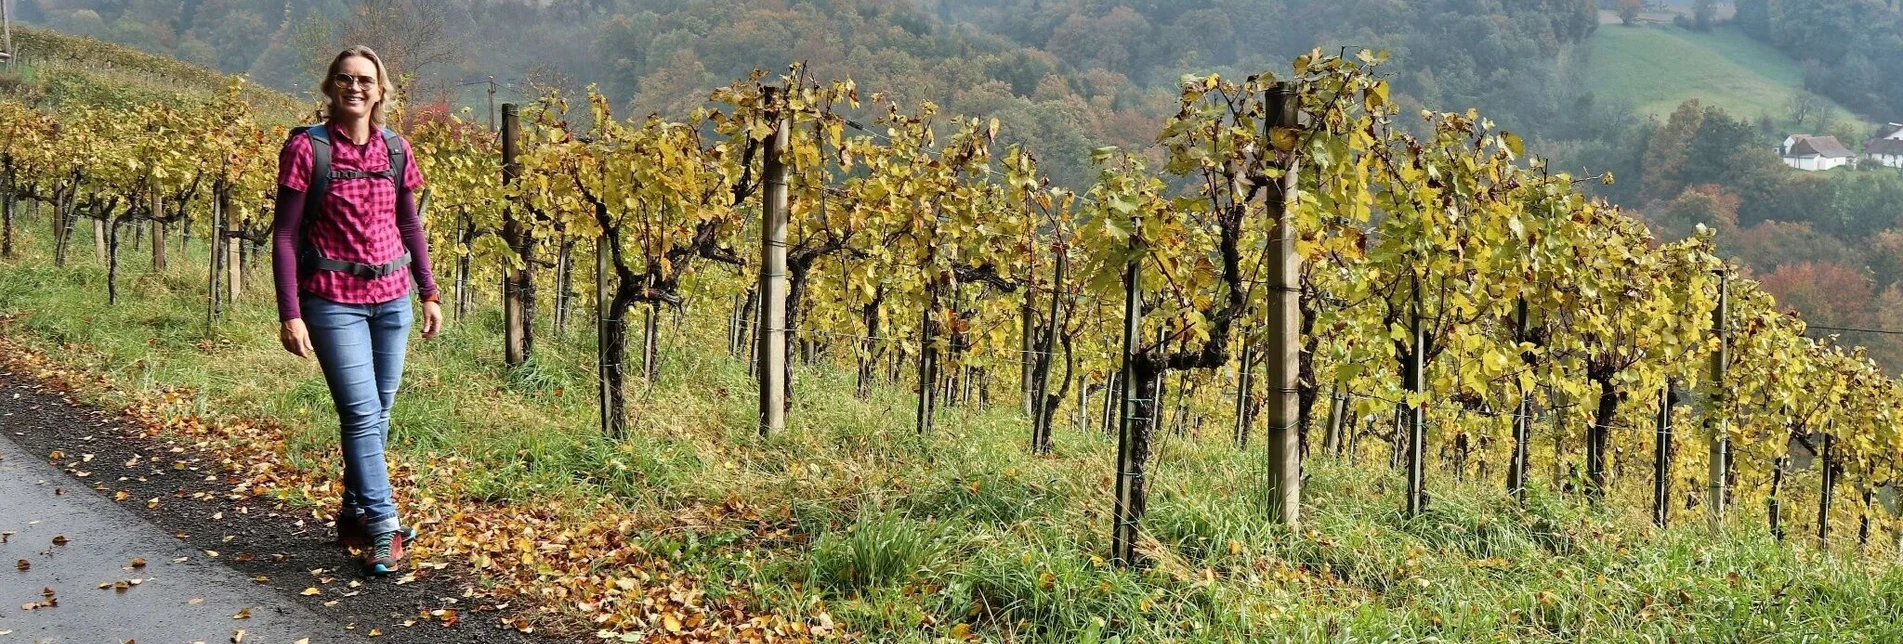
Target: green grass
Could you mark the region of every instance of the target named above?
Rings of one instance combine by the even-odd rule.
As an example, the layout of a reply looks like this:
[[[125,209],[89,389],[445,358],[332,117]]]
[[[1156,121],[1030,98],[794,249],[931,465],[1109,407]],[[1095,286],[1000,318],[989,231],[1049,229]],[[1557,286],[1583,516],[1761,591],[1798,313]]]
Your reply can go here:
[[[1882,525],[1865,555],[1854,550],[1855,523],[1841,518],[1834,553],[1821,552],[1804,536],[1814,511],[1815,472],[1788,479],[1792,543],[1779,544],[1762,535],[1762,508],[1740,504],[1731,528],[1715,534],[1691,511],[1661,534],[1642,516],[1649,490],[1645,462],[1625,462],[1606,511],[1536,485],[1524,506],[1499,494],[1499,471],[1458,479],[1439,462],[1429,468],[1433,502],[1419,518],[1402,515],[1401,484],[1378,441],[1367,440],[1358,459],[1311,458],[1301,529],[1292,531],[1263,520],[1259,450],[1234,450],[1217,429],[1202,437],[1161,436],[1152,471],[1143,568],[1123,570],[1105,562],[1114,438],[1059,422],[1053,456],[1027,454],[1028,425],[1012,407],[946,409],[933,436],[917,436],[910,425],[912,397],[901,385],[881,385],[869,401],[856,399],[845,359],[800,368],[789,431],[764,441],[754,436],[752,383],[742,362],[726,354],[722,304],[692,304],[682,326],[666,325],[659,382],[632,386],[634,437],[622,443],[601,438],[594,429],[590,336],[542,334],[532,366],[512,374],[502,370],[497,313],[486,308],[434,341],[414,343],[392,435],[398,458],[469,458],[464,480],[427,483],[477,501],[531,505],[563,504],[632,516],[642,528],[627,538],[702,581],[712,598],[734,594],[788,615],[827,613],[870,641],[927,642],[966,630],[985,640],[1021,642],[1449,641],[1620,642],[1903,641],[1903,575]],[[202,243],[165,273],[149,274],[143,251],[126,250],[125,302],[105,305],[102,272],[81,243],[69,268],[49,266],[44,219],[22,218],[24,257],[0,263],[0,332],[104,374],[125,389],[187,386],[209,412],[279,419],[295,464],[325,472],[335,467],[335,420],[315,366],[278,350],[268,286],[256,283],[230,317],[208,331],[202,315]],[[1546,475],[1553,453],[1536,450],[1536,477]],[[709,507],[758,518],[708,520]],[[1211,426],[1221,427],[1220,401],[1210,401]],[[1504,427],[1469,425],[1466,430],[1496,435]],[[1499,440],[1485,458],[1502,462]],[[727,302],[723,293],[691,302]]]
[[[1781,125],[1788,121],[1787,104],[1804,87],[1801,63],[1727,25],[1702,33],[1669,25],[1629,26],[1601,25],[1590,39],[1591,53],[1583,78],[1588,88],[1601,98],[1635,105],[1640,114],[1664,119],[1683,101],[1695,98],[1706,104],[1720,106],[1736,118],[1753,121],[1766,114]],[[1831,102],[1830,113],[1838,121],[1859,120]]]

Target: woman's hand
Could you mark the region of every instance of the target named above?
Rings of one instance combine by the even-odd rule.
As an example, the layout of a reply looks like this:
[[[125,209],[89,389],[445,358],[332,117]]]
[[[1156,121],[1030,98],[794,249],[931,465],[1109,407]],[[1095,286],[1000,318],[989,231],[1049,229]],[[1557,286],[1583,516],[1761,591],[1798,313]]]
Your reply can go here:
[[[280,337],[281,345],[289,352],[300,357],[311,358],[314,354],[306,324],[300,319],[295,318],[282,322]]]
[[[440,304],[436,302],[423,302],[423,319],[422,338],[429,339],[435,337],[443,328],[444,318]]]

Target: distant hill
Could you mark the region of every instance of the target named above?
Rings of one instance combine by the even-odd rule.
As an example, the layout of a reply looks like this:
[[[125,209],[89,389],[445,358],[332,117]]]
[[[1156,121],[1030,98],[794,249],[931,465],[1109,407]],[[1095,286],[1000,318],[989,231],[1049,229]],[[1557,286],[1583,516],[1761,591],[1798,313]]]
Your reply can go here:
[[[222,94],[234,77],[222,72],[89,37],[64,34],[50,30],[14,27],[13,39],[21,55],[13,71],[14,79],[0,85],[0,93],[56,106],[78,104],[135,104],[203,100]],[[256,83],[248,83],[244,90],[245,99],[267,119],[293,120],[309,106],[287,95]]]
[[[1799,62],[1727,25],[1705,33],[1668,25],[1620,26],[1602,25],[1588,41],[1590,55],[1583,74],[1586,85],[1597,97],[1632,104],[1642,116],[1666,117],[1683,101],[1696,98],[1709,105],[1718,105],[1736,117],[1753,121],[1768,115],[1781,126],[1788,126],[1788,104],[1802,88],[1804,75]],[[1822,99],[1836,121],[1860,120],[1828,99]]]

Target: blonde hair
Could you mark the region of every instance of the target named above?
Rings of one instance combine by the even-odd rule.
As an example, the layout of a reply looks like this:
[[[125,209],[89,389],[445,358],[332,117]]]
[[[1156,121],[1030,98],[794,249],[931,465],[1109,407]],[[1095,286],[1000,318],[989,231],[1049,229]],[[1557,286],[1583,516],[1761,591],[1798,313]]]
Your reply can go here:
[[[388,106],[395,95],[396,88],[381,58],[369,47],[359,45],[348,48],[337,55],[329,65],[320,85],[323,97],[322,113],[327,121],[335,120],[337,110],[336,87],[331,79],[339,73],[345,61],[353,57],[360,57],[370,61],[375,66],[380,91],[378,100],[371,110],[370,119],[372,128],[380,128],[385,125]]]

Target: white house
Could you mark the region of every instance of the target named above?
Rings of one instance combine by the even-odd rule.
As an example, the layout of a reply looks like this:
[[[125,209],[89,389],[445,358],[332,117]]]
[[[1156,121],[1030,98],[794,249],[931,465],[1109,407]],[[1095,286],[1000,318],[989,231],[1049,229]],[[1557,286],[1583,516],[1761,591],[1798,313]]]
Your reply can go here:
[[[1826,170],[1851,164],[1855,161],[1856,155],[1847,148],[1833,136],[1792,135],[1785,140],[1780,153],[1785,164],[1800,170],[1813,171]]]
[[[1903,123],[1890,123],[1885,126],[1883,134],[1865,143],[1863,158],[1866,162],[1888,167],[1903,168]]]

